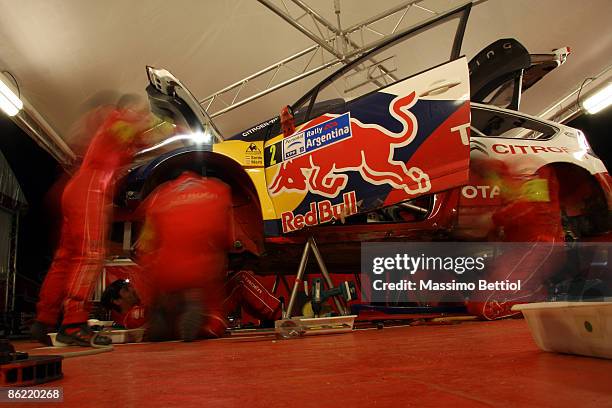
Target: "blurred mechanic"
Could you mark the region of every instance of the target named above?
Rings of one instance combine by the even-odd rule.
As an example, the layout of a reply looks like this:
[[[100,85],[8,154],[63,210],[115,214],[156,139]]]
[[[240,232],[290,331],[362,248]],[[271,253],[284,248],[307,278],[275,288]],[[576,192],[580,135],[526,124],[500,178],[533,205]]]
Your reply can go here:
[[[514,293],[503,293],[492,291],[477,294],[480,298],[466,303],[469,312],[486,320],[492,320],[521,314],[510,310],[513,304],[545,300],[547,282],[560,268],[565,258],[562,245],[564,237],[559,199],[559,185],[554,169],[547,167],[540,168],[535,174],[519,169],[509,169],[507,165],[499,160],[485,159],[477,160],[471,165],[475,172],[474,176],[478,177],[490,186],[500,186],[501,207],[491,215],[495,230],[490,239],[512,242],[524,243],[520,248],[512,248],[494,260],[486,279],[492,281],[508,279],[512,281],[521,280],[523,291]]]
[[[245,270],[236,271],[227,276],[225,293],[226,291],[227,296],[224,302],[224,309],[228,314],[235,310],[239,306],[249,313],[252,316],[260,320],[273,321],[280,319],[282,312],[281,300],[267,290],[263,284],[257,279],[253,272]]]
[[[271,321],[279,319],[281,315],[281,301],[270,293],[251,271],[237,271],[227,277],[224,290],[227,295],[222,306],[224,317],[234,311],[239,306],[245,309],[249,314],[258,319]],[[119,279],[109,285],[102,294],[101,303],[106,310],[111,311],[111,317],[113,321],[128,329],[140,328],[147,326],[149,314],[148,308],[144,305],[136,288],[129,280]],[[228,326],[224,321],[218,330],[223,329],[220,333],[205,324],[200,332],[203,337],[220,337]]]
[[[103,293],[101,299],[102,306],[107,310],[111,311],[111,316],[113,321],[128,329],[138,328],[143,326],[147,323],[146,309],[142,303],[138,293],[134,286],[128,280],[118,279],[110,284]]]
[[[202,177],[188,170],[178,177],[159,186],[143,203],[139,212],[144,214],[145,220],[137,245],[138,261],[142,266],[145,274],[149,275],[152,287],[143,296],[147,305],[151,305],[150,326],[150,337],[162,340],[173,336],[178,330],[178,337],[188,342],[198,337],[220,337],[227,328],[226,315],[238,302],[238,298],[247,300],[245,304],[252,304],[251,309],[272,319],[280,314],[280,302],[266,291],[251,273],[243,271],[236,273],[228,279],[228,252],[233,248],[234,234],[231,188],[221,180],[210,177]]]
[[[154,124],[149,116],[142,112],[125,106],[116,108],[106,114],[86,152],[81,166],[66,185],[62,195],[62,210],[63,220],[59,247],[41,288],[36,319],[31,333],[42,342],[47,342],[46,332],[56,326],[62,313],[63,317],[57,340],[63,343],[84,346],[102,346],[110,344],[110,337],[94,335],[86,324],[90,308],[88,301],[97,277],[103,267],[107,234],[110,226],[115,183],[120,169],[131,163],[135,153],[143,146],[143,132]]]

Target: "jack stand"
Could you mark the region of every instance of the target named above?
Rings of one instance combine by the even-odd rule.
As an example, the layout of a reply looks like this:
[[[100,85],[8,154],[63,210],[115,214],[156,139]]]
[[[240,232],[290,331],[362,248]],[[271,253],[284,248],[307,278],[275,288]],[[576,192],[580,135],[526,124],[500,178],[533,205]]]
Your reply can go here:
[[[311,250],[314,254],[322,275],[326,283],[331,290],[334,286],[315,241],[313,237],[310,237],[307,242],[304,249],[290,297],[289,302],[283,316],[283,320],[290,319],[293,311],[294,305],[300,285],[303,280],[309,256]],[[332,296],[339,313],[344,316],[349,314],[346,307],[341,303],[337,296]]]
[[[275,329],[277,337],[283,339],[290,339],[312,334],[328,334],[349,332],[353,330],[355,316],[348,313],[347,308],[340,300],[348,301],[356,298],[356,290],[353,282],[345,282],[338,288],[334,288],[331,278],[313,237],[310,237],[305,246],[287,308],[283,313],[283,319],[275,321]],[[313,288],[313,311],[316,306],[319,313],[322,302],[332,297],[341,316],[322,318],[291,317],[299,288],[303,281],[310,251],[314,253],[322,276],[329,289],[324,291],[321,279],[313,281],[317,285]],[[315,288],[319,291],[316,295],[314,292]]]

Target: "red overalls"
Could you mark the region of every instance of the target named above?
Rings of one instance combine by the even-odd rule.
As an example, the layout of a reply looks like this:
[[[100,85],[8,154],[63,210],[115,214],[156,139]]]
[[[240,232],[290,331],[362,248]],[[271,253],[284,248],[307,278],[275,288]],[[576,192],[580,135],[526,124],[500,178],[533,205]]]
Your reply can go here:
[[[280,300],[267,290],[251,271],[241,270],[228,276],[223,291],[227,296],[222,305],[223,313],[210,314],[202,326],[200,337],[221,337],[227,328],[227,322],[225,317],[235,310],[239,306],[246,310],[250,315],[258,319],[274,321],[281,318],[281,307]],[[145,326],[149,317],[147,307],[139,303],[124,313],[112,311],[112,319],[127,329],[139,328]],[[143,285],[143,281],[139,280],[135,285],[138,292],[143,293],[147,290]]]
[[[521,280],[522,287],[529,289],[514,293],[497,293],[493,291],[479,294],[485,300],[467,302],[468,311],[472,314],[490,320],[521,314],[510,310],[513,304],[545,300],[547,280],[559,269],[565,259],[562,244],[564,239],[559,198],[559,184],[553,168],[542,167],[536,174],[526,175],[508,170],[504,164],[498,161],[490,161],[489,166],[490,176],[503,185],[501,193],[503,203],[501,208],[492,215],[494,226],[503,231],[502,242],[519,242],[524,244],[521,248],[513,249],[497,257],[487,277],[487,281]]]
[[[142,203],[145,216],[145,224],[139,240],[139,263],[143,266],[142,273],[148,275],[151,288],[141,296],[145,304],[150,305],[161,295],[177,295],[193,289],[202,291],[202,307],[204,318],[200,337],[217,337],[223,334],[227,326],[226,316],[242,299],[253,305],[248,309],[266,318],[276,318],[280,311],[280,302],[261,285],[250,272],[240,271],[227,278],[227,255],[233,244],[234,239],[231,190],[229,186],[218,179],[201,177],[191,172],[185,172],[176,179],[162,184]]]
[[[140,135],[138,129],[142,128],[143,116],[130,111],[116,110],[110,114],[96,134],[85,155],[82,165],[66,186],[62,195],[62,210],[63,220],[59,247],[41,288],[39,301],[37,305],[37,320],[48,325],[56,325],[63,308],[63,325],[82,323],[87,321],[89,313],[88,301],[96,279],[103,267],[106,239],[109,226],[112,207],[112,201],[117,170],[131,162],[138,147]]]

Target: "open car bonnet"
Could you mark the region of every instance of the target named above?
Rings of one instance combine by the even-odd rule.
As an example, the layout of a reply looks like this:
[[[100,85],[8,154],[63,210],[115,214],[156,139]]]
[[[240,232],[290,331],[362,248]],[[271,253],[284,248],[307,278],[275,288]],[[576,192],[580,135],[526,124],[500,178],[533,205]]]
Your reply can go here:
[[[163,119],[169,119],[174,123],[181,127],[188,128],[192,132],[198,134],[202,134],[202,140],[211,143],[221,142],[223,140],[219,131],[212,120],[207,113],[201,106],[193,94],[172,74],[168,71],[164,69],[158,69],[147,66],[147,75],[149,80],[149,84],[146,89],[148,96],[152,112],[157,116]]]

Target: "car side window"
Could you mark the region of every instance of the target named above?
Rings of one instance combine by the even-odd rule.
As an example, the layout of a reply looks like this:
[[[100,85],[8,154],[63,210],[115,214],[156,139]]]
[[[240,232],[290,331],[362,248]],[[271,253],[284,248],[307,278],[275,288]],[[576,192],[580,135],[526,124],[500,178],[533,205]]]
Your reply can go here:
[[[314,118],[323,114],[329,113],[334,114],[340,114],[345,112],[346,108],[346,103],[344,99],[340,98],[333,99],[322,101],[314,104],[313,108],[310,115],[310,119]],[[306,114],[308,109],[304,107],[299,109],[295,113],[295,125],[298,126],[306,122],[307,120]]]
[[[471,110],[471,125],[477,136],[486,137],[507,138],[537,140],[547,140],[551,138],[556,134],[557,130],[553,127],[542,122],[536,121],[526,117],[496,110],[477,107],[473,106]]]

